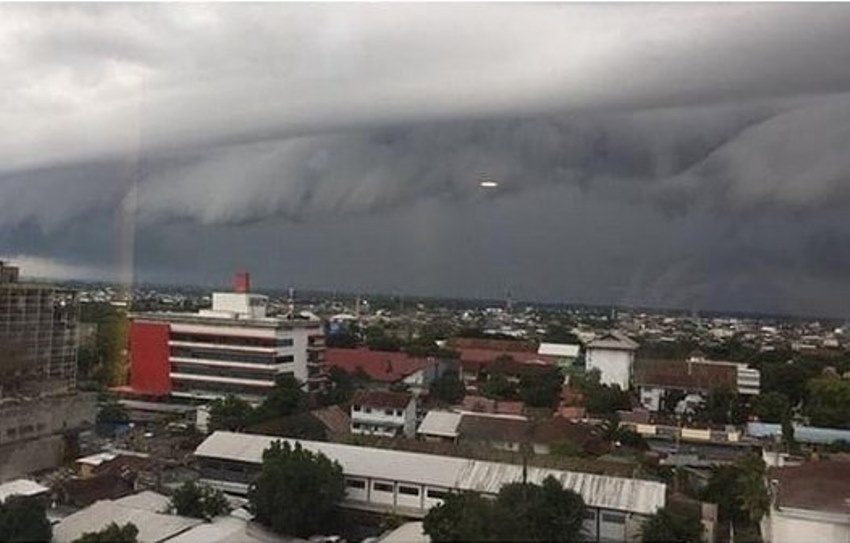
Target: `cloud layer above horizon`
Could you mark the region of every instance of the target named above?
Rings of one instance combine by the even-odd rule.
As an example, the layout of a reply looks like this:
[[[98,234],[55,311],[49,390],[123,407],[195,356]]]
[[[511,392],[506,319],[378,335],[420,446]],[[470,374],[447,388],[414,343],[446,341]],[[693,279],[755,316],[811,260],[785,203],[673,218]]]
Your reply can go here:
[[[0,8],[0,253],[55,260],[67,270],[100,269],[134,252],[137,276],[185,281],[222,275],[245,264],[269,282],[328,288],[422,290],[435,294],[498,296],[506,286],[535,299],[728,307],[839,314],[847,304],[850,262],[840,254],[850,241],[850,183],[850,9],[840,5],[766,4],[457,4],[295,4],[285,5],[168,4],[8,5]],[[395,254],[349,249],[366,236],[379,247],[397,247]],[[483,178],[499,180],[499,191],[480,191]],[[604,233],[612,221],[620,237]],[[488,261],[489,276],[474,268]]]

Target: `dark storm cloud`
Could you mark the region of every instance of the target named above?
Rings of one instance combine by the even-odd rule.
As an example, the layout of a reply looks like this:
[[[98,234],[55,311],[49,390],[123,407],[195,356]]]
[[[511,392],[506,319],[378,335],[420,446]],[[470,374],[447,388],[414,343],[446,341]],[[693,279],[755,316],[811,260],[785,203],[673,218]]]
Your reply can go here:
[[[316,286],[370,283],[401,289],[400,277],[423,290],[493,295],[508,283],[526,283],[528,295],[681,305],[712,302],[774,305],[792,275],[813,294],[832,288],[845,263],[832,252],[850,239],[840,217],[849,209],[847,143],[850,133],[850,10],[838,5],[246,5],[72,5],[2,7],[0,13],[0,237],[4,254],[48,256],[75,265],[107,266],[128,228],[123,212],[137,217],[137,265],[151,276],[197,279],[201,267],[213,277],[240,260]],[[351,228],[376,242],[352,253]],[[484,193],[477,185],[482,178],[499,180],[499,190]],[[785,246],[794,247],[804,262],[781,257]],[[276,247],[280,237],[288,248],[266,254],[252,247]],[[488,262],[490,277],[475,269],[476,262]],[[625,225],[611,238],[611,222]],[[125,198],[135,182],[139,193]]]

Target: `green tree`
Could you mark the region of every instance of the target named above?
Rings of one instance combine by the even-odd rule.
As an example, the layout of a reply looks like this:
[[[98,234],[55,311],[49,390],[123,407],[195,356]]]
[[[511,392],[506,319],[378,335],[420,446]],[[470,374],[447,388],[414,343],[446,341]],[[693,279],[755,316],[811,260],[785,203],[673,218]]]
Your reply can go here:
[[[791,453],[797,452],[798,446],[795,437],[795,432],[791,417],[790,412],[786,412],[781,421],[781,429],[782,441],[785,448],[786,452]]]
[[[496,510],[491,501],[475,493],[469,492],[448,494],[440,505],[430,509],[423,520],[423,530],[435,543],[448,542],[463,542],[494,541],[498,540]]]
[[[304,449],[298,443],[293,448],[289,443],[273,442],[264,453],[260,475],[250,489],[248,496],[252,510],[258,521],[279,533],[301,537],[312,535],[322,530],[333,518],[337,504],[344,497],[344,480],[341,466],[320,453],[314,453]]]
[[[517,396],[517,388],[515,384],[511,382],[502,374],[493,374],[488,376],[486,381],[481,388],[482,394],[486,397],[498,400],[514,400]]]
[[[302,388],[302,384],[291,375],[284,375],[278,379],[275,385],[269,393],[264,401],[255,411],[254,420],[258,422],[288,416],[306,411],[308,407],[308,397]]]
[[[240,431],[249,426],[252,421],[254,414],[254,409],[250,403],[241,398],[230,394],[224,398],[213,401],[210,408],[210,416],[208,424],[210,431],[222,430],[231,431]]]
[[[807,386],[807,398],[804,405],[804,413],[809,417],[812,424],[818,426],[841,428],[850,427],[850,379],[844,379],[833,376],[822,376],[808,380]]]
[[[578,493],[564,488],[558,480],[550,476],[540,485],[528,483],[514,483],[503,486],[498,495],[495,504],[497,515],[500,539],[510,541],[549,541],[566,542],[578,540],[581,533],[585,509],[584,501]]]
[[[105,528],[97,532],[87,532],[77,539],[72,543],[137,543],[138,529],[133,523],[128,523],[121,526],[114,522],[112,522]]]
[[[761,421],[773,423],[780,422],[785,418],[790,410],[790,403],[787,397],[783,393],[773,391],[756,396],[753,400],[752,404],[753,412]]]
[[[227,500],[222,492],[207,485],[189,481],[177,488],[171,498],[170,506],[179,515],[208,520],[228,512],[230,508]]]
[[[563,386],[563,375],[556,367],[554,370],[540,375],[535,375],[523,376],[520,381],[519,390],[519,395],[523,402],[532,407],[546,407],[550,408],[554,406],[558,400]]]
[[[744,422],[746,418],[744,406],[737,394],[733,391],[726,388],[719,388],[709,391],[705,401],[697,413],[697,418],[702,421],[717,424],[740,424]]]
[[[333,366],[328,370],[328,380],[326,388],[320,395],[319,400],[322,405],[337,405],[346,403],[350,400],[355,387],[353,378],[343,369]]]
[[[7,542],[49,542],[52,537],[52,528],[47,518],[44,505],[36,498],[13,495],[7,498],[4,503],[0,504],[0,541]]]
[[[465,393],[465,387],[457,372],[449,371],[444,373],[431,384],[430,389],[430,396],[442,402],[450,404],[454,404],[458,403],[462,400]]]
[[[663,508],[646,519],[642,525],[642,542],[647,543],[699,543],[702,539],[702,525],[698,517],[672,511],[668,508]]]
[[[108,397],[105,402],[100,405],[96,417],[96,422],[98,423],[117,424],[129,422],[129,416],[126,408],[113,397]]]
[[[738,458],[735,463],[738,469],[737,480],[736,478],[738,499],[741,511],[745,514],[751,524],[757,524],[768,511],[770,506],[770,499],[765,482],[765,463],[760,455],[753,453]]]

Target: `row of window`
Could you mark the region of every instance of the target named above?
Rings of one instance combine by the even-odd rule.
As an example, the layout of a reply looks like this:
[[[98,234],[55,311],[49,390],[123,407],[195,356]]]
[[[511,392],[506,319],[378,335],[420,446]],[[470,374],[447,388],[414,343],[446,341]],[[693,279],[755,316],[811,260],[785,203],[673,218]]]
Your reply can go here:
[[[176,357],[211,360],[231,362],[240,362],[260,364],[274,364],[289,363],[294,361],[294,355],[278,355],[276,356],[268,354],[236,352],[224,352],[211,349],[205,349],[178,347],[172,347],[170,352],[172,357]]]
[[[172,380],[172,387],[175,392],[193,393],[211,393],[224,395],[229,394],[257,396],[265,394],[269,388],[264,386],[257,386],[228,383],[197,381],[185,382],[176,378]]]
[[[397,492],[400,494],[419,497],[420,493],[420,487],[415,486],[405,485],[401,483],[397,485]],[[372,491],[379,492],[392,493],[396,490],[396,486],[391,483],[379,482],[372,482]],[[346,479],[345,483],[347,487],[359,490],[366,490],[366,481],[358,479]],[[450,492],[434,489],[426,489],[426,497],[436,499],[445,499]]]
[[[370,414],[374,411],[375,413],[382,411],[379,409],[374,409],[368,406],[364,407],[357,405],[353,405],[351,409],[355,412],[361,412],[366,414]],[[399,417],[403,416],[404,411],[400,409],[383,409],[383,413],[388,416],[394,416]]]
[[[198,375],[250,379],[268,381],[274,381],[276,374],[273,370],[256,370],[240,368],[205,366],[193,364],[172,363],[171,368],[171,372]]]
[[[376,425],[364,424],[355,422],[351,424],[353,430],[375,433],[383,433],[398,434],[400,429],[398,428]]]
[[[199,343],[211,343],[225,345],[245,346],[268,347],[291,347],[294,343],[292,338],[262,338],[238,336],[173,332],[169,338],[173,341],[181,341]]]

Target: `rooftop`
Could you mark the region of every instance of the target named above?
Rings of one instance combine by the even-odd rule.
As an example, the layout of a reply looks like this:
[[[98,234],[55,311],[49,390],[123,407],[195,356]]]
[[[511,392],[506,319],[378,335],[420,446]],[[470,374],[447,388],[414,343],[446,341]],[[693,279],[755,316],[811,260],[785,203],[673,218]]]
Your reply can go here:
[[[413,397],[411,394],[406,393],[377,390],[357,390],[353,396],[351,402],[352,405],[373,407],[376,408],[383,408],[387,407],[391,408],[402,409],[406,408],[409,404]]]
[[[418,433],[426,435],[453,438],[458,437],[458,427],[461,421],[462,415],[454,412],[432,410],[427,412],[418,429]]]
[[[413,357],[403,352],[392,352],[374,351],[367,348],[352,349],[328,348],[325,352],[325,362],[328,367],[336,367],[352,374],[356,373],[359,368],[372,380],[392,383],[400,380],[407,376],[427,367],[434,362],[430,359]]]
[[[558,357],[570,357],[574,358],[579,356],[580,345],[576,344],[568,344],[552,343],[542,342],[539,347],[537,353],[541,355],[546,355]]]
[[[780,508],[785,507],[835,513],[850,514],[850,462],[822,460],[795,466],[768,469],[768,480],[778,482],[777,497],[777,504]]]
[[[49,491],[47,487],[28,479],[19,479],[0,484],[0,503],[5,502],[7,498],[14,495],[29,496],[37,495]]]
[[[634,372],[634,381],[636,385],[652,386],[664,388],[673,388],[687,390],[709,390],[719,388],[725,388],[731,390],[737,390],[737,370],[734,365],[722,364],[713,364],[709,362],[692,362],[681,360],[657,359],[639,359],[635,361]]]
[[[616,331],[610,331],[596,337],[587,344],[587,348],[596,349],[623,350],[633,351],[638,349],[639,344],[631,339],[623,333]]]
[[[281,439],[286,442],[299,443],[308,450],[321,453],[341,464],[345,474],[356,476],[413,482],[442,487],[496,494],[504,484],[522,480],[524,471],[521,465],[490,462],[461,458],[341,444]],[[649,514],[665,505],[666,484],[650,481],[578,472],[564,471],[531,466],[527,468],[527,480],[538,484],[551,474],[566,487],[580,493],[590,506]],[[263,452],[277,438],[217,431],[210,436],[196,449],[195,456],[226,459],[257,464],[261,462]]]

